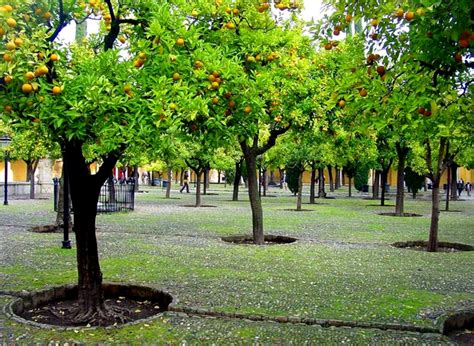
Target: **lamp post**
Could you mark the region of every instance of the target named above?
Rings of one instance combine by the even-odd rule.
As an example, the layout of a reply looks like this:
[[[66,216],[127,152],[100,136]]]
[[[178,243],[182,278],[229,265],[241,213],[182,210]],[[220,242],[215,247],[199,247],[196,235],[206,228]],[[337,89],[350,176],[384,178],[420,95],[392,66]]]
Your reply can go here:
[[[5,173],[4,186],[4,205],[8,205],[8,164],[9,156],[8,145],[10,144],[11,140],[9,136],[7,135],[2,135],[0,138],[0,146],[4,151],[4,169]]]

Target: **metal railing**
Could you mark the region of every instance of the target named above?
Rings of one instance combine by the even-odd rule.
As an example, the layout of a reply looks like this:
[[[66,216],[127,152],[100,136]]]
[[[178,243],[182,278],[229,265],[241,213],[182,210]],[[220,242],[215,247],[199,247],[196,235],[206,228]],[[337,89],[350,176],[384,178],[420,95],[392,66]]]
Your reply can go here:
[[[105,183],[102,187],[100,192],[99,197],[97,208],[97,213],[105,213],[118,212],[129,211],[134,210],[135,192],[135,185],[132,179],[129,183],[125,184],[114,184],[114,182],[109,181]]]
[[[134,182],[131,178],[127,183],[116,183],[111,180],[107,181],[102,187],[99,196],[97,207],[97,213],[107,213],[129,211],[134,210],[135,194],[135,186]],[[55,179],[54,184],[54,210],[57,211],[59,191],[59,179]]]

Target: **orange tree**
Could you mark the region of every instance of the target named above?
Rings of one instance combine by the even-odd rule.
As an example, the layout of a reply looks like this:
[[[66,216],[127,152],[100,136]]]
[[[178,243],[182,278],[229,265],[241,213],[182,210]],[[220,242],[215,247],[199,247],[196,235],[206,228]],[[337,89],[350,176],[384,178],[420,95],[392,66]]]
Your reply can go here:
[[[473,29],[472,4],[470,0],[436,2],[414,0],[401,2],[395,1],[387,1],[382,5],[375,6],[372,1],[326,1],[333,5],[335,10],[330,19],[321,27],[328,35],[336,25],[343,30],[356,20],[366,24],[364,31],[368,53],[367,64],[372,74],[389,86],[388,90],[382,102],[392,106],[383,109],[388,112],[388,124],[396,122],[400,125],[394,132],[394,136],[408,134],[411,140],[423,143],[425,150],[425,160],[427,167],[427,176],[433,181],[432,211],[428,251],[436,251],[437,247],[439,215],[439,189],[440,179],[448,164],[458,153],[460,148],[472,146],[471,125],[472,121],[472,68],[474,64],[472,55]],[[376,109],[381,100],[376,98],[366,102],[366,111]],[[384,118],[382,114],[375,114],[373,121],[384,127]],[[399,92],[390,90],[390,86],[398,86]],[[404,93],[403,89],[410,90],[411,94]],[[374,85],[379,92],[384,89]]]
[[[147,59],[142,65],[137,59],[137,65],[143,73],[149,76],[147,83],[143,80],[142,88],[154,96],[151,107],[160,124],[179,122],[183,131],[200,143],[220,147],[216,144],[224,137],[236,139],[240,144],[248,170],[249,193],[252,212],[254,243],[263,244],[263,212],[258,194],[257,169],[257,158],[273,146],[277,137],[288,130],[293,123],[300,121],[303,116],[298,106],[301,100],[309,95],[305,86],[307,69],[311,64],[309,57],[312,51],[308,38],[302,36],[302,25],[289,13],[298,9],[293,5],[276,4],[279,16],[275,18],[270,11],[270,4],[259,1],[203,1],[189,2],[182,1],[171,10],[169,4],[155,4],[147,9],[147,15],[170,19],[167,26],[151,21],[146,33],[147,39],[137,41],[135,45],[146,52]],[[166,90],[156,83],[158,70],[161,77],[169,86]]]
[[[2,58],[0,65],[2,76],[0,89],[2,116],[12,126],[26,127],[33,123],[49,132],[61,146],[65,168],[70,179],[71,195],[74,211],[74,228],[76,237],[78,272],[78,309],[74,312],[77,323],[110,323],[125,318],[104,304],[102,289],[102,274],[100,269],[95,231],[95,221],[99,191],[125,148],[132,145],[144,145],[154,132],[154,119],[144,96],[139,94],[138,81],[143,77],[137,67],[141,63],[130,59],[127,53],[123,54],[118,49],[129,35],[138,34],[142,31],[147,19],[137,20],[136,8],[131,9],[132,1],[94,1],[79,5],[72,1],[25,1],[21,0],[0,6],[0,47]],[[62,29],[74,18],[80,21],[89,16],[93,16],[102,21],[100,34],[69,47],[61,46],[56,40]],[[91,174],[85,154],[93,144],[101,167],[95,175]],[[139,62],[147,58],[139,52]],[[155,81],[156,85],[166,86],[164,82]],[[139,6],[146,6],[147,2],[140,2]]]

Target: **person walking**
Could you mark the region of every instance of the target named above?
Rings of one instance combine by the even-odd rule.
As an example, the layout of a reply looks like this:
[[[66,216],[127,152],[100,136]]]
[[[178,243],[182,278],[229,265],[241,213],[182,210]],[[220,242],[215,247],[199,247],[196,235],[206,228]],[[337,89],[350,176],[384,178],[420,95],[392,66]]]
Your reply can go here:
[[[189,193],[188,175],[188,172],[185,172],[183,178],[183,185],[181,189],[180,188],[180,193],[182,193],[184,189],[186,189],[186,193]]]
[[[465,185],[465,189],[468,197],[469,196],[471,195],[472,188],[472,184],[469,182],[468,181]]]
[[[464,186],[464,181],[461,179],[460,179],[457,184],[457,188],[459,197],[461,196],[461,194],[465,187]]]

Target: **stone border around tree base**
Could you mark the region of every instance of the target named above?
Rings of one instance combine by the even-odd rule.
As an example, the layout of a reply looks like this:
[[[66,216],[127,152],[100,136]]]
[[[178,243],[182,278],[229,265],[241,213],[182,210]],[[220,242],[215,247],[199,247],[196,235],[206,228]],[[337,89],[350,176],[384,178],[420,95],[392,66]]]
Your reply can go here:
[[[452,249],[460,251],[474,251],[474,246],[466,244],[459,243],[443,242],[438,242],[438,247],[443,248]],[[428,243],[427,241],[419,240],[414,240],[416,241],[397,242],[392,244],[393,247],[400,248],[427,248]]]
[[[22,299],[33,299],[36,295],[37,304],[41,304],[48,295],[72,294],[78,287],[74,285],[67,285],[47,289],[30,293],[26,292],[17,293],[13,292],[1,292],[5,295],[21,297],[14,300],[4,306],[3,311],[6,316],[17,322],[42,329],[50,329],[66,331],[79,330],[92,330],[100,328],[109,329],[115,329],[144,322],[151,321],[162,315],[162,312],[166,312],[212,318],[222,318],[246,320],[256,322],[270,322],[290,324],[301,324],[325,328],[334,327],[370,329],[375,329],[387,331],[394,331],[439,334],[447,336],[453,335],[457,331],[461,331],[474,326],[474,309],[465,309],[448,312],[437,319],[436,323],[437,327],[421,326],[411,324],[351,321],[328,319],[317,319],[294,316],[269,316],[256,314],[250,315],[242,313],[229,313],[189,307],[175,306],[168,306],[161,312],[153,316],[118,325],[103,327],[98,326],[86,327],[66,327],[44,324],[24,319],[18,316],[14,311],[20,306],[26,308]],[[145,286],[112,284],[106,282],[104,290],[112,289],[113,294],[123,294],[123,288],[128,289],[136,294],[145,290],[149,294],[155,295],[157,291],[166,304],[171,304],[172,297],[167,293]]]
[[[241,319],[258,322],[256,321],[272,322],[294,324],[317,325],[324,328],[335,327],[344,327],[368,329],[390,330],[412,332],[441,334],[440,329],[435,327],[411,325],[407,324],[388,323],[338,320],[305,318],[294,316],[269,316],[254,314],[256,315],[249,315],[241,313],[232,313],[218,312],[201,309],[176,306],[170,306],[168,312],[183,313],[189,315],[208,317],[235,319]]]
[[[168,310],[169,305],[173,299],[171,295],[163,291],[151,287],[135,285],[112,283],[103,283],[103,289],[105,297],[111,297],[126,296],[127,298],[144,299],[151,301],[156,302],[160,308],[157,314],[143,319],[139,319],[121,324],[104,327],[96,326],[71,326],[67,327],[40,323],[25,319],[19,316],[24,310],[34,308],[48,302],[73,299],[77,298],[77,285],[71,285],[57,286],[31,292],[23,291],[12,295],[18,297],[4,306],[3,311],[6,316],[17,322],[43,329],[69,330],[90,330],[99,328],[112,329],[148,321],[153,320],[163,312]]]
[[[278,244],[290,244],[295,242],[299,239],[293,237],[276,235],[264,235],[264,241],[269,243]],[[249,235],[243,235],[241,236],[235,236],[221,237],[221,240],[228,243],[247,245],[253,244],[253,237]]]

